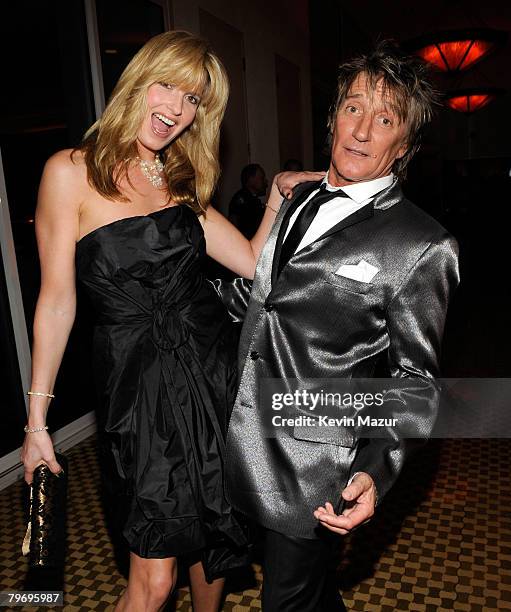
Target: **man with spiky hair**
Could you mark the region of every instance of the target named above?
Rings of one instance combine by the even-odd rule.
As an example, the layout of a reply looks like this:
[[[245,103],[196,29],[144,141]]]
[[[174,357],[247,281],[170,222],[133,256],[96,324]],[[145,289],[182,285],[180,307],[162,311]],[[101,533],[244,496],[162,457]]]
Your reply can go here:
[[[449,299],[459,280],[456,242],[441,225],[405,198],[400,186],[408,163],[418,148],[422,129],[431,119],[435,95],[419,59],[404,55],[393,45],[384,41],[374,52],[356,58],[340,66],[338,86],[328,121],[331,137],[331,162],[325,179],[319,183],[304,183],[284,202],[260,257],[252,286],[240,279],[218,287],[233,316],[244,322],[240,343],[240,387],[231,418],[227,443],[227,494],[233,505],[266,529],[264,575],[262,602],[264,612],[328,612],[345,609],[342,603],[326,599],[324,584],[334,534],[345,535],[368,520],[399,474],[415,439],[427,437],[435,421],[439,351]],[[352,431],[341,428],[326,438],[321,427],[289,427],[273,437],[267,433],[268,407],[259,403],[259,383],[268,377],[300,381],[330,378],[370,378],[383,357],[390,375],[407,383],[385,395],[384,416],[406,422],[406,438],[388,424],[380,437],[361,440]]]

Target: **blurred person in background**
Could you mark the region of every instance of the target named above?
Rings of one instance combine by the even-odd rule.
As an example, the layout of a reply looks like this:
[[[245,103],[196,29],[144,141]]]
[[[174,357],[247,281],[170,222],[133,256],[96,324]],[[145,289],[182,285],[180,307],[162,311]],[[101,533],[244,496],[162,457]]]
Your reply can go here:
[[[241,189],[234,194],[229,205],[229,209],[228,218],[239,230],[245,237],[249,239],[253,237],[259,226],[264,213],[264,204],[260,198],[265,196],[267,190],[268,184],[264,170],[259,164],[253,163],[244,167],[241,172]]]

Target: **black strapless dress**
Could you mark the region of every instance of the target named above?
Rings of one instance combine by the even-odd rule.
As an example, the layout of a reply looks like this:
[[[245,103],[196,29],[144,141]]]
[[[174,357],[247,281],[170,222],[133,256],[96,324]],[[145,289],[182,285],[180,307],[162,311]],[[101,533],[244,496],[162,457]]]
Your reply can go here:
[[[223,485],[224,440],[236,386],[236,345],[235,334],[225,309],[214,289],[201,272],[206,252],[203,230],[194,212],[186,206],[164,208],[152,214],[122,219],[92,231],[77,243],[76,260],[77,277],[85,287],[95,309],[94,368],[99,394],[98,422],[105,480],[117,523],[131,551],[146,559],[201,554],[206,573],[209,579],[246,562],[244,532],[225,499]]]

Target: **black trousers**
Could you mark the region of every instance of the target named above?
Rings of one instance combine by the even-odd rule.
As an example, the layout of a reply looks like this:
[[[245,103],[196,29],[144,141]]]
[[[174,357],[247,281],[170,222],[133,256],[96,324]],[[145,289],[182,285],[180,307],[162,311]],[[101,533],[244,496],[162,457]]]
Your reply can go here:
[[[263,612],[345,612],[346,609],[335,584],[335,572],[331,566],[333,540],[329,532],[321,539],[312,540],[294,537],[267,530],[265,539],[264,554],[262,605]]]

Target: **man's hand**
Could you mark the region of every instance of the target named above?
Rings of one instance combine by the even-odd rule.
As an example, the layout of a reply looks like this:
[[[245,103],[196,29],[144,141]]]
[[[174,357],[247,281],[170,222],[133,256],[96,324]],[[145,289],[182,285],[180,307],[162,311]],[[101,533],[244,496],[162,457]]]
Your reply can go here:
[[[303,182],[316,181],[322,180],[327,173],[324,171],[317,172],[313,171],[305,171],[297,172],[287,171],[276,174],[274,178],[273,183],[277,188],[281,195],[288,199],[292,196],[292,191],[296,185]]]
[[[372,478],[366,472],[361,472],[354,477],[352,481],[342,492],[342,497],[347,502],[346,507],[341,515],[336,515],[331,502],[326,502],[325,506],[319,507],[314,511],[314,515],[322,525],[331,531],[341,535],[346,535],[352,530],[370,519],[373,515],[376,502],[376,489]]]

